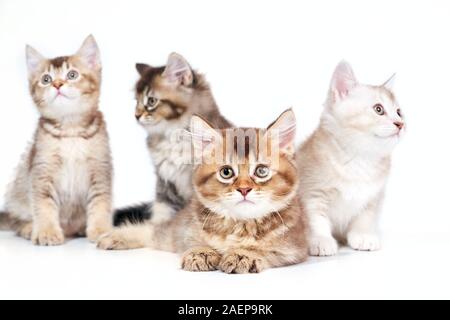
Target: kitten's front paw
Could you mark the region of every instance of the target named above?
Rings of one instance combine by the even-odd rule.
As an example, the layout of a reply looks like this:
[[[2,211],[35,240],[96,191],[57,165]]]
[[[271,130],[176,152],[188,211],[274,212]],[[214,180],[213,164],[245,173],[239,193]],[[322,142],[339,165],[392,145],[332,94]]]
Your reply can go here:
[[[186,271],[196,272],[215,271],[220,263],[221,256],[214,250],[210,248],[195,248],[187,251],[184,255],[182,259],[182,269]]]
[[[336,240],[331,237],[329,237],[315,236],[310,239],[309,248],[309,254],[312,256],[333,256],[337,254],[338,250],[338,244]]]
[[[33,224],[32,222],[29,222],[23,225],[18,228],[16,233],[17,233],[18,236],[28,240],[31,240],[32,236]]]
[[[376,251],[380,249],[381,247],[381,242],[379,237],[375,234],[368,233],[364,233],[350,232],[347,237],[348,244],[352,249],[360,251]]]
[[[233,252],[223,257],[220,263],[219,268],[224,272],[230,274],[236,274],[259,273],[264,270],[263,260],[259,257],[255,256],[250,253],[244,252]]]
[[[62,245],[65,240],[63,231],[60,227],[50,226],[40,228],[33,230],[31,239],[33,244],[43,246],[53,246]]]
[[[110,232],[112,228],[112,226],[98,226],[94,227],[88,227],[86,231],[86,235],[89,241],[93,242],[97,242],[101,236],[106,234]]]
[[[125,250],[130,249],[129,245],[127,240],[119,230],[114,230],[110,232],[99,237],[98,241],[97,242],[97,246],[99,249],[108,250]]]

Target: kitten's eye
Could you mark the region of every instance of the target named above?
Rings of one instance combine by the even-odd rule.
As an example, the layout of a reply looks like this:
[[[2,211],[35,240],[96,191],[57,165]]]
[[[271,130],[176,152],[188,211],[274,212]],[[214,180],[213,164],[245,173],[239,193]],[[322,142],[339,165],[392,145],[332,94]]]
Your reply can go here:
[[[385,110],[383,106],[380,104],[376,104],[373,108],[376,113],[381,116],[385,114]]]
[[[153,97],[148,97],[147,103],[146,107],[152,109],[150,108],[154,108],[157,104],[159,100],[157,98]]]
[[[78,78],[79,74],[77,71],[72,70],[68,72],[67,77],[68,80],[76,80]]]
[[[261,165],[257,167],[255,171],[255,175],[260,178],[264,178],[268,177],[270,173],[270,169],[267,166]]]
[[[43,75],[41,79],[41,83],[44,85],[48,85],[52,83],[53,81],[52,77],[50,75],[46,74],[44,75]]]
[[[403,113],[402,113],[401,109],[397,109],[397,112],[398,116],[402,118],[403,117]]]
[[[230,167],[223,167],[220,171],[220,175],[222,178],[227,180],[233,178],[234,176],[234,172],[232,168]]]

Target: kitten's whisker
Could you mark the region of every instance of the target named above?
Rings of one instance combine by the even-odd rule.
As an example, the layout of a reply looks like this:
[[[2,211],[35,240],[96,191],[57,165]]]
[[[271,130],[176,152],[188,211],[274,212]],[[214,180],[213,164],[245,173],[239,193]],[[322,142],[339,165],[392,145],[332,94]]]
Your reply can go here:
[[[206,208],[204,210],[203,209],[201,214],[203,215],[205,212],[206,210],[208,213],[202,226],[202,231],[204,231],[204,229],[212,213],[212,211]]]
[[[275,214],[276,213],[280,219],[283,225],[287,228],[287,226],[284,221],[284,220],[278,210],[275,210],[271,205],[272,210],[273,210],[272,214]]]

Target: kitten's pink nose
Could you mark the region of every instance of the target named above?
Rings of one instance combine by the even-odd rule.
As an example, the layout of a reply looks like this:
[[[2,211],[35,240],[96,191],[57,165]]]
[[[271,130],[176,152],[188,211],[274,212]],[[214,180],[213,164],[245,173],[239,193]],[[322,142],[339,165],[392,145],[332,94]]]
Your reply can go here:
[[[246,197],[252,190],[252,188],[239,188],[236,190],[242,194],[242,196]]]
[[[64,84],[64,81],[58,80],[54,81],[52,84],[55,88],[59,90]]]
[[[394,122],[394,125],[400,130],[404,127],[404,123],[402,122]]]

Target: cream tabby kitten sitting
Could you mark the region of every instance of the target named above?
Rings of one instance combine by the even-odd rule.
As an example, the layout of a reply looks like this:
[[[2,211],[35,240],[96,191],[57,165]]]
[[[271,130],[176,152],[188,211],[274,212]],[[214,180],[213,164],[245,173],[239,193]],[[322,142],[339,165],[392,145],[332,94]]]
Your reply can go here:
[[[377,231],[377,217],[381,207],[384,191],[390,168],[391,153],[404,132],[404,120],[398,104],[392,91],[393,77],[381,86],[361,85],[356,79],[350,65],[342,61],[337,67],[332,78],[329,94],[319,127],[301,147],[297,155],[297,159],[300,177],[300,197],[304,208],[310,219],[310,254],[316,256],[326,256],[335,255],[338,250],[338,242],[346,243],[355,250],[373,251],[380,249],[380,241]]]
[[[18,168],[16,176],[8,189],[6,197],[6,213],[0,213],[0,228],[14,229],[20,235],[38,245],[61,245],[66,237],[87,235],[90,240],[95,241],[102,234],[112,228],[111,196],[112,164],[106,127],[102,114],[98,109],[98,101],[100,92],[101,74],[100,53],[93,37],[89,36],[75,55],[50,59],[45,58],[31,47],[27,47],[27,61],[31,94],[40,114],[40,118],[33,143],[24,156]]]

